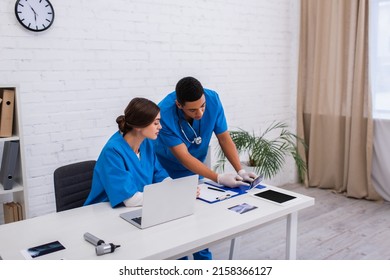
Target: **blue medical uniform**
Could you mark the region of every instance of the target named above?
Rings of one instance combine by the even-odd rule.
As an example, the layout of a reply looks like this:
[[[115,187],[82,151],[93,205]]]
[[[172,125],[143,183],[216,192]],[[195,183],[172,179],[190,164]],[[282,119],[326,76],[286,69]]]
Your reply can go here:
[[[160,131],[156,143],[156,154],[161,164],[172,178],[178,178],[195,174],[183,166],[171,152],[169,148],[184,143],[190,154],[203,163],[207,155],[209,144],[213,133],[218,134],[227,131],[227,124],[223,108],[220,100],[218,94],[214,91],[208,89],[204,89],[204,93],[206,105],[204,113],[200,120],[193,120],[192,126],[193,131],[185,119],[182,110],[178,109],[175,103],[176,97],[176,92],[172,92],[159,103],[162,129]],[[195,260],[203,260],[212,259],[212,253],[207,249],[193,254]],[[202,138],[201,144],[191,143],[198,135]]]
[[[213,133],[218,134],[227,131],[227,124],[223,108],[220,100],[218,94],[214,91],[208,89],[204,89],[206,105],[205,112],[200,120],[193,120],[192,130],[185,119],[182,110],[178,109],[175,103],[176,97],[176,92],[172,92],[159,103],[161,118],[161,122],[162,128],[156,141],[156,154],[161,164],[172,178],[178,178],[195,174],[182,165],[175,156],[171,153],[170,148],[183,143],[185,144],[190,154],[202,162],[205,160],[211,138]],[[202,142],[199,146],[195,143],[191,143],[198,135],[202,138]]]
[[[160,182],[169,176],[160,164],[154,152],[154,145],[153,140],[145,139],[141,144],[140,149],[140,159],[125,140],[119,130],[111,137],[103,148],[96,163],[94,171],[91,191],[84,205],[87,205],[96,203],[109,201],[112,207],[118,206],[125,200],[131,197],[137,192],[143,192],[144,185]]]

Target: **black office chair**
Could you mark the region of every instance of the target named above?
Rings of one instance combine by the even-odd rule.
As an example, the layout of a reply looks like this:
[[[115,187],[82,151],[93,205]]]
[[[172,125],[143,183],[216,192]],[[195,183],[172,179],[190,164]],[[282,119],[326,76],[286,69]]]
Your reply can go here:
[[[56,211],[58,212],[74,208],[83,206],[84,203],[89,194],[91,188],[93,172],[96,162],[95,160],[89,160],[87,161],[79,162],[59,167],[54,172],[54,186],[56,201]]]

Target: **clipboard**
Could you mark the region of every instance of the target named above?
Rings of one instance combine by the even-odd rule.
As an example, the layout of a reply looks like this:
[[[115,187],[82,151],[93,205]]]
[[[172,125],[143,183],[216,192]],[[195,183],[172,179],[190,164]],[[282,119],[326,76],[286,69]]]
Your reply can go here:
[[[247,192],[250,188],[249,186],[245,186],[245,185],[235,188],[230,188],[219,184],[212,181],[207,181],[198,185],[200,189],[200,194],[198,198],[199,199],[208,203],[214,203],[218,202],[234,197],[247,193]],[[265,188],[265,186],[259,185],[254,188],[259,189]],[[212,188],[214,188],[222,190],[222,191],[213,190]]]
[[[198,198],[199,199],[204,201],[208,203],[215,203],[238,195],[240,193],[231,190],[227,190],[223,188],[214,186],[211,185],[206,183],[204,183],[197,185],[200,189],[200,194]]]

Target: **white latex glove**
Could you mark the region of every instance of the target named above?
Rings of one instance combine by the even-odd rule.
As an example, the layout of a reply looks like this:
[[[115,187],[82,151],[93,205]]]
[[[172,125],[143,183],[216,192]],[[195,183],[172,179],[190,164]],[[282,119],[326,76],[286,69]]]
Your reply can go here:
[[[236,174],[226,173],[222,174],[218,174],[217,180],[219,184],[232,188],[237,187],[244,185],[249,186],[249,184],[242,181],[243,179],[242,177]]]
[[[258,175],[253,172],[246,172],[245,169],[242,169],[238,171],[238,175],[242,177],[243,179],[243,181],[251,183],[257,176],[258,178]]]
[[[162,181],[168,181],[173,180],[171,177],[167,177]]]
[[[143,193],[141,192],[136,192],[133,196],[128,199],[127,199],[124,201],[123,201],[126,207],[129,207],[142,206],[143,202]]]

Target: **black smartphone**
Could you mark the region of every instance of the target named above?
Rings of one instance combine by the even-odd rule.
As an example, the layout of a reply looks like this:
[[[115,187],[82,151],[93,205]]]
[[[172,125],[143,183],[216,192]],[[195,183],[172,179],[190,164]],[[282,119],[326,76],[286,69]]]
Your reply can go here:
[[[58,241],[54,241],[49,243],[48,243],[33,247],[27,249],[27,251],[32,258],[34,258],[45,255],[51,253],[61,250],[65,249],[65,247]]]
[[[280,204],[284,203],[293,199],[296,198],[296,197],[286,194],[272,190],[268,190],[264,191],[254,194],[254,196],[269,200]]]

